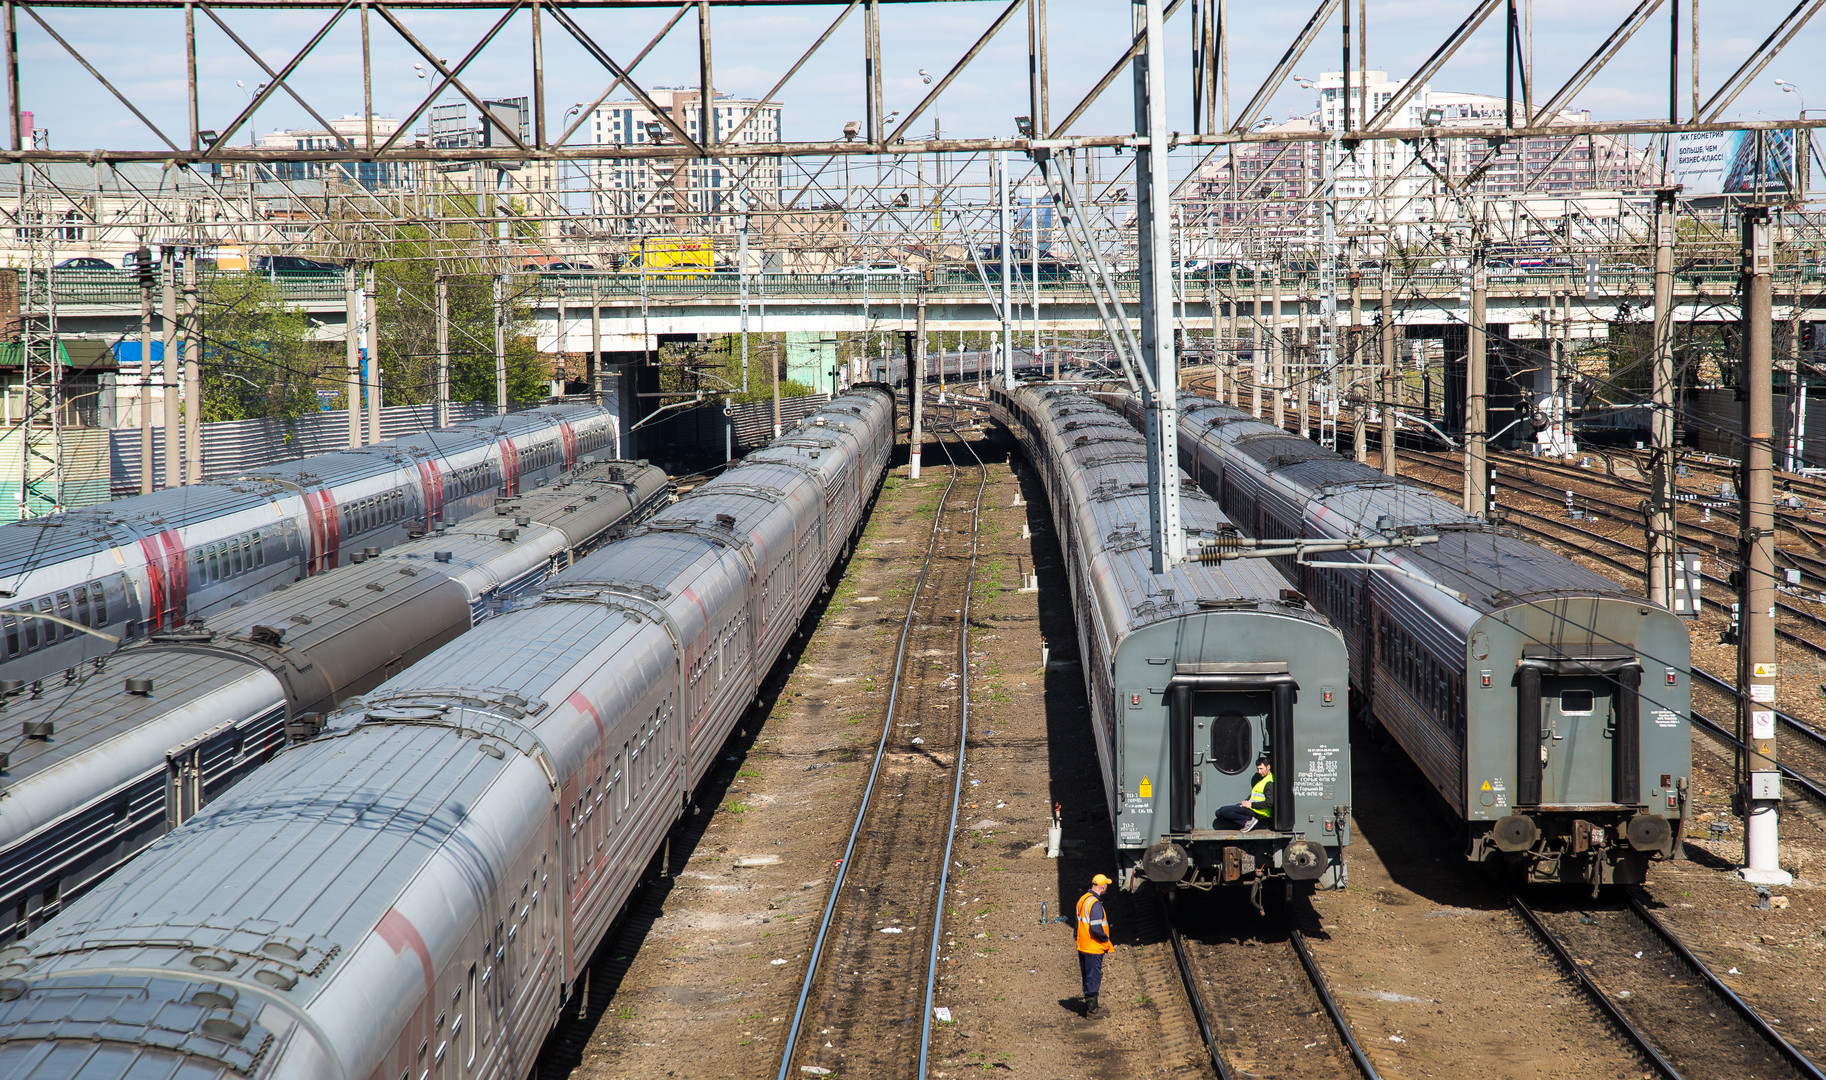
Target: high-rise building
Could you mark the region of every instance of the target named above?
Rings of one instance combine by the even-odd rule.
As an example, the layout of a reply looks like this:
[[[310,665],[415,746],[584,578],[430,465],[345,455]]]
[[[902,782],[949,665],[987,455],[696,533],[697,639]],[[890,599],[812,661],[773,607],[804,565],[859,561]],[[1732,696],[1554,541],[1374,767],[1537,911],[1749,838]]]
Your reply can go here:
[[[593,210],[603,231],[614,233],[728,233],[739,229],[741,213],[750,207],[779,205],[782,171],[778,157],[737,157],[630,159],[599,162],[593,166],[596,181]],[[708,110],[711,140],[749,145],[781,142],[782,105],[716,93]],[[591,142],[601,145],[646,146],[658,144],[679,145],[678,135],[641,101],[605,102],[592,113],[589,123]],[[667,119],[693,141],[705,142],[699,128],[706,118],[699,89],[657,87],[648,95]]]
[[[1336,187],[1339,228],[1347,233],[1358,225],[1394,226],[1399,231],[1456,216],[1462,199],[1480,197],[1574,199],[1596,192],[1636,192],[1655,184],[1652,155],[1622,135],[1533,135],[1494,146],[1480,139],[1368,140],[1349,148],[1330,141],[1266,141],[1237,145],[1228,160],[1205,168],[1199,187],[1218,225],[1254,225],[1256,238],[1267,243],[1316,240],[1320,227],[1328,157]],[[1422,84],[1384,125],[1400,129],[1502,126],[1506,101],[1496,96],[1437,90]],[[1258,133],[1338,131],[1343,120],[1344,81],[1342,72],[1326,72],[1312,86],[1320,96],[1313,112],[1276,123],[1263,116],[1255,128]],[[1351,80],[1351,127],[1359,128],[1385,108],[1405,86],[1382,71],[1368,71],[1366,80]],[[1548,125],[1589,122],[1588,111],[1560,110]]]
[[[339,181],[371,190],[383,190],[410,185],[412,174],[409,165],[396,161],[331,162],[327,161],[266,162],[258,166],[260,180],[287,182],[310,181]],[[367,122],[363,117],[350,115],[330,121],[329,129],[297,129],[271,132],[259,138],[259,147],[270,150],[332,150],[341,149],[344,139],[360,148],[368,136]],[[399,130],[400,121],[394,117],[373,117],[373,137],[377,147]]]

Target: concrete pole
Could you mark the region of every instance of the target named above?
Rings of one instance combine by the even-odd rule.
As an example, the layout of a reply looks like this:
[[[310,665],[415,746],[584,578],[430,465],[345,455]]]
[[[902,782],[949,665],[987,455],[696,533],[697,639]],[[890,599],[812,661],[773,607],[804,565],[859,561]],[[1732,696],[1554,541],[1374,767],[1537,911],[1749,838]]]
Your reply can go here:
[[[496,274],[493,279],[494,347],[496,386],[496,415],[505,415],[508,409],[506,359],[506,289],[504,275]]]
[[[1784,468],[1790,472],[1797,472],[1804,467],[1806,408],[1806,378],[1800,355],[1801,333],[1801,306],[1803,302],[1800,273],[1796,273],[1794,300],[1789,322],[1789,368],[1791,372],[1790,393],[1790,428],[1787,442]]]
[[[1285,401],[1283,393],[1286,383],[1286,353],[1282,325],[1283,321],[1281,269],[1278,260],[1272,273],[1272,313],[1268,331],[1272,373],[1273,419],[1275,428],[1285,430]]]
[[[184,281],[183,316],[185,400],[186,458],[185,476],[191,484],[202,480],[203,457],[201,416],[203,400],[200,358],[202,343],[198,289],[198,252],[192,248],[185,253],[183,269]]]
[[[591,313],[591,385],[596,404],[604,407],[607,403],[605,388],[605,368],[602,356],[600,286],[599,278],[592,280]],[[747,383],[746,352],[746,331],[744,331],[744,387]]]
[[[1132,64],[1136,128],[1148,136],[1148,146],[1135,151],[1137,245],[1140,257],[1141,363],[1152,363],[1154,390],[1144,401],[1150,488],[1150,547],[1153,572],[1164,573],[1185,557],[1185,537],[1181,526],[1177,423],[1178,370],[1174,345],[1171,266],[1170,197],[1166,79],[1167,58],[1162,0],[1145,0],[1132,4],[1136,34],[1145,42]]]
[[[367,443],[371,445],[381,442],[381,375],[378,348],[376,271],[371,263],[364,268],[363,320],[363,335],[366,355],[367,421]]]
[[[177,303],[177,248],[166,246],[161,248],[160,272],[163,343],[162,369],[161,373],[165,445],[164,449],[165,471],[164,487],[174,487],[183,485],[182,423],[180,386],[181,382],[178,329],[180,320]]]
[[[1743,423],[1746,438],[1743,459],[1740,607],[1738,736],[1749,748],[1741,758],[1740,797],[1745,810],[1745,866],[1741,872],[1747,882],[1782,885],[1791,884],[1791,876],[1779,864],[1780,774],[1778,770],[1775,721],[1774,558],[1772,350],[1771,282],[1773,258],[1767,206],[1745,207],[1742,222],[1744,321],[1743,385],[1745,389]]]
[[[744,213],[738,235],[738,248],[737,267],[740,313],[740,342],[741,386],[744,396],[749,392],[749,300],[747,259],[750,216]],[[599,334],[599,323],[598,308],[593,305],[592,314],[593,335]]]
[[[140,490],[142,494],[151,493],[154,482],[154,453],[150,390],[152,385],[152,324],[154,308],[153,292],[154,285],[149,248],[143,245],[137,250],[137,266],[141,295],[139,408],[141,456]]]
[[[1262,385],[1264,381],[1267,361],[1267,338],[1261,316],[1263,300],[1262,275],[1259,269],[1251,268],[1252,295],[1251,302],[1251,413],[1257,420],[1263,417]]]
[[[1464,406],[1464,469],[1463,504],[1467,515],[1484,518],[1488,511],[1486,424],[1487,357],[1486,301],[1487,289],[1480,245],[1473,259]]]
[[[362,388],[360,348],[362,323],[361,312],[361,292],[357,267],[352,262],[345,270],[345,374],[349,431],[349,447],[354,448],[362,446],[362,431],[361,392]]]
[[[434,284],[435,307],[436,387],[434,426],[441,429],[450,425],[450,372],[448,280],[440,269],[436,275]]]
[[[1647,581],[1649,600],[1670,608],[1675,555],[1674,426],[1676,399],[1674,378],[1672,297],[1677,189],[1662,188],[1656,192],[1652,398],[1651,421],[1652,451],[1650,465],[1651,492],[1648,507]]]
[[[1296,301],[1297,341],[1298,348],[1294,360],[1293,382],[1295,391],[1294,400],[1298,416],[1298,431],[1301,438],[1310,437],[1309,397],[1308,392],[1310,367],[1308,358],[1310,346],[1307,302],[1303,298]]]
[[[925,362],[927,313],[927,301],[925,291],[921,287],[917,298],[915,338],[911,352],[911,369],[909,373],[910,402],[909,475],[912,480],[920,477],[923,440],[923,394]]]
[[[1399,393],[1398,356],[1392,268],[1385,266],[1382,271],[1380,297],[1381,333],[1381,471],[1388,476],[1398,476],[1397,458],[1396,415]]]
[[[1008,156],[1006,152],[997,152],[995,160],[998,190],[998,232],[1000,275],[1001,333],[1000,338],[1002,354],[1004,385],[1012,387],[1015,381],[1012,350],[1013,342],[1011,223],[1011,214],[1008,172]]]
[[[779,439],[783,432],[779,375],[782,361],[781,354],[782,344],[775,342],[770,367],[773,439]]]

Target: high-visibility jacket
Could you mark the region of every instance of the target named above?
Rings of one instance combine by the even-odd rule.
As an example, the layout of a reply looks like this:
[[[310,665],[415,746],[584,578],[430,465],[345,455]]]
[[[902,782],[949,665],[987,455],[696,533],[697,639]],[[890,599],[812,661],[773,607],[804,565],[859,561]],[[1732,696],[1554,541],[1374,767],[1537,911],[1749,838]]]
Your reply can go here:
[[[1250,808],[1254,814],[1265,822],[1272,818],[1272,808],[1270,795],[1268,789],[1275,781],[1271,771],[1265,776],[1259,778],[1252,788],[1250,800]]]
[[[1113,950],[1113,943],[1110,939],[1109,926],[1104,907],[1095,893],[1087,892],[1078,901],[1076,915],[1076,945],[1078,951],[1091,954],[1104,954]]]

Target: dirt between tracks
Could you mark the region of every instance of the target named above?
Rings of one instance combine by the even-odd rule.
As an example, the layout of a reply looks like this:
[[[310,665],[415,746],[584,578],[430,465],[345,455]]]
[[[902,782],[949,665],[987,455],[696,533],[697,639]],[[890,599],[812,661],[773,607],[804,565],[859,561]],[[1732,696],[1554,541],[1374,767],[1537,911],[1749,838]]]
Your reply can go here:
[[[1037,487],[1015,506],[1021,485],[1005,459],[991,450],[971,637],[972,736],[937,1001],[953,1018],[934,1030],[932,1075],[957,1076],[986,1069],[1040,1077],[1202,1075],[1190,1018],[1174,985],[1124,947],[1105,975],[1104,1000],[1118,1006],[1109,1020],[1088,1022],[1079,1014],[1077,966],[1070,927],[1039,920],[1068,912],[1092,873],[1110,870],[1111,841],[1089,729],[1066,588]],[[909,482],[903,466],[890,478],[845,577],[745,760],[729,763],[736,776],[642,941],[572,1075],[580,1080],[635,1077],[752,1078],[776,1073],[814,930],[859,799],[886,704],[894,647],[944,478],[929,444],[922,480]],[[1046,859],[1043,846],[1053,802],[1066,805],[1065,858]],[[1020,591],[1039,550],[1040,593]],[[1051,665],[1041,668],[1042,634],[1055,643]],[[1111,905],[1122,943],[1125,902]]]

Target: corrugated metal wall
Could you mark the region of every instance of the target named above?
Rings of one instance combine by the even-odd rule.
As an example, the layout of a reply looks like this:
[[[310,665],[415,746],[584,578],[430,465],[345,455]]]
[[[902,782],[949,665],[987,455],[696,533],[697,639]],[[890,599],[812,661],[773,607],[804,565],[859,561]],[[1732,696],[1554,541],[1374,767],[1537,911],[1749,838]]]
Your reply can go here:
[[[1684,425],[1690,443],[1707,452],[1737,458],[1742,456],[1742,404],[1731,389],[1709,389],[1695,391],[1686,403],[1687,413]],[[1805,429],[1804,462],[1809,469],[1826,465],[1826,400],[1808,394]],[[1790,395],[1778,390],[1773,395],[1773,443],[1778,464],[1783,458],[1791,430],[1792,406]]]
[[[763,446],[772,439],[772,402],[764,401],[737,404],[731,407],[729,419],[734,423],[736,447],[745,452]],[[787,427],[801,419],[814,413],[831,397],[827,394],[816,394],[781,398],[781,423]]]
[[[311,414],[293,419],[264,418],[203,424],[204,474],[209,477],[232,474],[340,449],[348,446],[348,414],[340,412]],[[112,498],[139,492],[141,434],[139,428],[119,428],[108,431]],[[432,429],[433,404],[382,408],[381,425],[383,438],[392,439]],[[480,403],[451,403],[450,414],[453,424],[493,415],[494,406]],[[164,485],[164,428],[153,428],[155,484]]]

